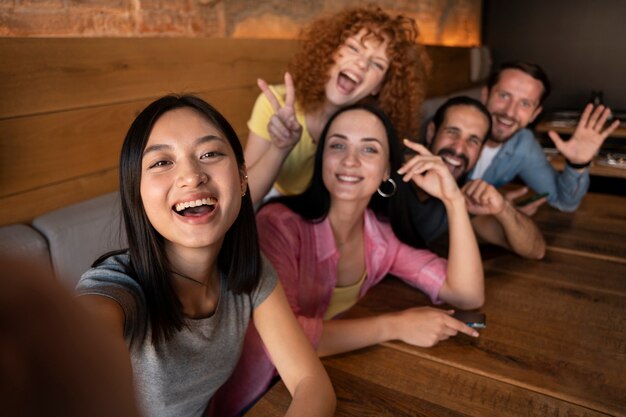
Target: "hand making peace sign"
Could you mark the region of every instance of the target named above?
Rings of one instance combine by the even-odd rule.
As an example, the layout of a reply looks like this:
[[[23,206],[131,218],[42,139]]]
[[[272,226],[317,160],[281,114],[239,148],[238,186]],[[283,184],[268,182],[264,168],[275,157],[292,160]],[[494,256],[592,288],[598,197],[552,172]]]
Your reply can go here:
[[[275,112],[268,123],[268,130],[273,145],[281,149],[293,147],[300,139],[302,134],[302,127],[297,120],[294,109],[295,93],[292,76],[287,72],[284,77],[286,91],[285,104],[281,107],[280,103],[265,81],[261,79],[256,80],[258,85],[274,109]]]
[[[576,164],[584,164],[591,161],[600,148],[604,141],[619,125],[619,120],[616,120],[604,129],[604,126],[611,112],[609,108],[601,105],[594,110],[592,104],[588,104],[585,108],[582,114],[579,122],[570,140],[565,143],[556,132],[550,131],[548,134],[554,143],[556,147],[569,162]]]

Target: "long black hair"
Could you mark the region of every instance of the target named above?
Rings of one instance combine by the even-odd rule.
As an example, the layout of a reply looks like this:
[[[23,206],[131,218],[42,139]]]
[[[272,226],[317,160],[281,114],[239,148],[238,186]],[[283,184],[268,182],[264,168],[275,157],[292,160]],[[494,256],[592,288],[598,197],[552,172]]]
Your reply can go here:
[[[313,176],[307,188],[299,195],[277,197],[267,202],[264,206],[275,203],[283,204],[302,217],[313,223],[321,222],[327,217],[331,201],[330,194],[323,181],[323,158],[325,143],[330,127],[338,116],[346,112],[356,110],[364,110],[376,116],[383,125],[387,136],[389,147],[389,157],[390,177],[395,182],[397,189],[394,195],[388,199],[374,192],[367,207],[372,210],[380,221],[389,222],[396,236],[405,243],[418,248],[426,247],[424,242],[418,233],[414,232],[408,208],[408,193],[413,192],[410,187],[397,172],[403,162],[403,149],[391,119],[378,107],[368,102],[361,102],[340,109],[332,115],[324,127],[319,139],[315,155]],[[390,192],[390,187],[386,184],[380,184],[385,192]]]
[[[169,95],[152,102],[136,117],[127,134],[121,150],[119,182],[122,214],[128,241],[129,265],[127,273],[140,285],[145,295],[152,334],[152,343],[158,347],[160,343],[169,339],[185,326],[182,306],[170,281],[171,269],[164,248],[164,239],[151,224],[146,214],[140,192],[142,157],[154,124],[166,112],[180,108],[190,108],[202,115],[224,134],[233,150],[241,173],[245,166],[241,144],[234,130],[225,118],[213,107],[198,97],[187,95]],[[226,234],[217,260],[219,272],[225,276],[227,289],[238,294],[251,292],[258,283],[262,266],[252,202],[247,188],[237,218]],[[95,266],[111,253],[97,259]]]

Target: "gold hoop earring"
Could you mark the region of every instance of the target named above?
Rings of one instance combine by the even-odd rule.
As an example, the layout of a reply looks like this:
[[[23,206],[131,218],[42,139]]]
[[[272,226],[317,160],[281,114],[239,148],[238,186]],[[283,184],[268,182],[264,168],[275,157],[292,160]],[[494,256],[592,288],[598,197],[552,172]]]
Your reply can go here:
[[[397,190],[397,186],[395,182],[392,178],[389,178],[381,184],[377,190],[378,194],[385,198],[389,198],[395,194]],[[391,184],[393,188],[392,189],[389,193],[385,193],[385,192],[381,190],[381,186],[387,182]]]

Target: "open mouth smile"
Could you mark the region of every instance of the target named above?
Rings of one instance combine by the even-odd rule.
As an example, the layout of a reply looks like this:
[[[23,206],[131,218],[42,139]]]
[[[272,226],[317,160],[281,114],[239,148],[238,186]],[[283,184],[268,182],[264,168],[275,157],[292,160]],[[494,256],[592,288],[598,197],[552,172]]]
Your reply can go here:
[[[336,176],[337,178],[340,182],[355,183],[359,182],[363,180],[363,177],[358,176],[341,174],[337,174]]]
[[[200,216],[212,212],[215,208],[216,203],[217,205],[217,199],[212,197],[197,199],[178,203],[173,206],[173,210],[178,214],[185,217],[190,216]]]

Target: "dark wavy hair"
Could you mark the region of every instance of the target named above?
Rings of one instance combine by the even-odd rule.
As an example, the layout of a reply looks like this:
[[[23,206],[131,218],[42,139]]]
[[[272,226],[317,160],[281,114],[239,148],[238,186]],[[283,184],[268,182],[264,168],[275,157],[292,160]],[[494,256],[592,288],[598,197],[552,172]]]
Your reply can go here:
[[[290,64],[288,69],[293,76],[297,101],[306,113],[319,109],[325,99],[325,86],[329,79],[329,69],[334,64],[335,54],[339,47],[350,37],[365,29],[368,35],[380,40],[389,39],[387,50],[389,65],[380,91],[374,101],[392,120],[399,134],[405,137],[416,135],[419,124],[421,107],[425,96],[427,79],[431,68],[431,62],[423,46],[416,43],[419,32],[414,20],[403,15],[391,16],[378,7],[371,5],[365,7],[349,8],[330,16],[317,19],[304,29],[301,34],[301,45]]]
[[[128,242],[129,264],[127,274],[140,285],[145,295],[152,333],[152,343],[157,347],[186,326],[181,304],[170,281],[171,269],[164,248],[164,239],[152,225],[147,217],[140,194],[141,168],[143,153],[155,123],[166,112],[181,108],[190,108],[202,115],[224,134],[233,150],[240,171],[245,167],[242,147],[234,130],[226,119],[213,107],[198,97],[187,95],[169,95],[152,102],[136,117],[127,134],[121,150],[119,179],[122,215]],[[217,260],[220,273],[226,277],[227,289],[235,293],[250,293],[258,284],[262,266],[252,202],[247,188],[238,216],[226,234]],[[126,250],[105,254],[95,262],[94,267],[107,257]]]
[[[377,193],[373,194],[368,206],[380,221],[390,223],[395,234],[401,241],[418,248],[423,248],[425,245],[419,234],[414,232],[408,208],[408,193],[413,192],[410,187],[397,172],[403,162],[403,148],[400,144],[396,131],[390,118],[379,108],[369,103],[359,103],[340,109],[330,117],[323,130],[315,154],[313,177],[305,191],[298,195],[276,197],[265,203],[259,210],[270,204],[282,204],[312,223],[318,223],[324,220],[329,212],[331,199],[330,194],[323,181],[323,155],[328,132],[334,121],[341,114],[355,110],[364,110],[376,116],[384,126],[389,146],[389,154],[390,176],[396,183],[396,193],[390,198],[385,198]]]
[[[488,124],[488,129],[486,130],[485,137],[482,138],[484,142],[492,127],[492,118],[486,106],[481,102],[468,96],[456,96],[449,99],[440,106],[435,113],[432,119],[432,121],[435,127],[435,132],[437,132],[441,126],[449,109],[456,106],[468,106],[473,107],[484,115]]]

